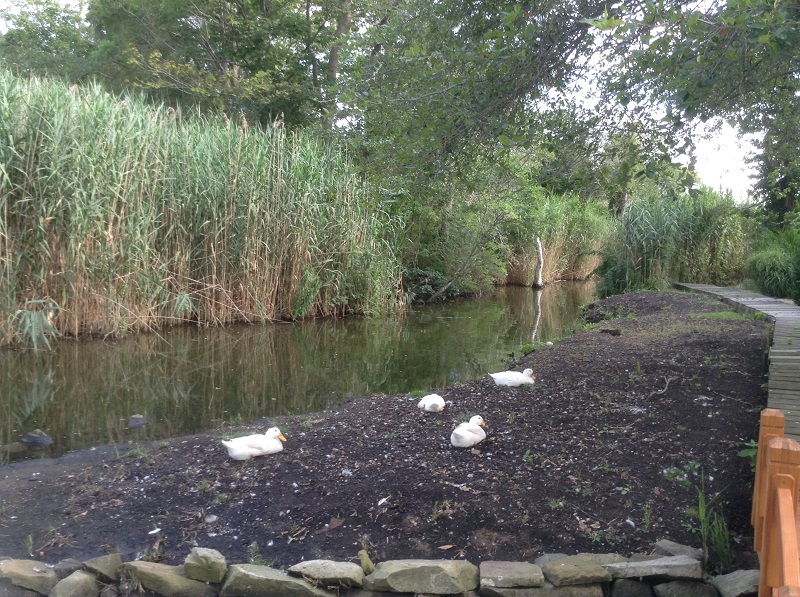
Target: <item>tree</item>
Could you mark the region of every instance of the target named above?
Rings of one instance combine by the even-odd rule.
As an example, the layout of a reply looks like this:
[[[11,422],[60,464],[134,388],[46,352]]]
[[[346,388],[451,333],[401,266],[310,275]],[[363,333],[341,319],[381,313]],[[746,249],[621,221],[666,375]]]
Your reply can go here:
[[[8,24],[8,31],[0,37],[0,64],[15,73],[24,76],[32,75],[62,77],[70,81],[77,81],[87,78],[93,69],[90,57],[92,46],[91,32],[82,15],[80,7],[64,4],[56,0],[12,0],[4,8],[0,8],[0,18]]]
[[[607,15],[593,22],[597,27],[613,30],[617,62],[609,79],[609,88],[622,103],[636,105],[640,111],[651,110],[657,105],[666,105],[667,116],[676,127],[683,127],[697,118],[704,120],[719,116],[735,122],[743,132],[766,133],[762,156],[758,157],[760,176],[757,188],[768,205],[780,212],[792,211],[798,186],[800,167],[795,123],[800,109],[800,4],[767,0],[731,0],[724,3],[701,4],[695,3],[647,3],[646,10]]]
[[[319,49],[332,39],[333,33],[325,22],[332,9],[299,3],[279,2],[208,0],[188,3],[178,0],[143,1],[139,0],[98,0],[91,5],[87,17],[96,31],[99,51],[105,55],[108,68],[105,74],[110,80],[142,87],[171,102],[179,101],[234,113],[245,113],[253,121],[269,122],[280,117],[289,125],[306,124],[318,115],[321,81],[317,66]]]
[[[55,0],[14,1],[14,7],[0,11],[0,16],[8,22],[11,30],[0,38],[1,63],[21,74],[59,75],[75,81],[94,75],[115,91],[132,86],[144,89],[157,100],[246,115],[249,120],[265,123],[280,118],[289,126],[304,125],[332,115],[336,102],[336,81],[339,75],[341,49],[347,38],[355,15],[351,0],[199,0],[191,3],[180,0],[93,0],[84,18],[83,11]]]
[[[795,211],[800,201],[800,104],[793,95],[782,92],[774,95],[770,104],[764,107],[759,119],[765,130],[763,138],[756,143],[761,152],[755,158],[758,175],[754,190],[769,212],[777,216],[782,222],[786,215]]]

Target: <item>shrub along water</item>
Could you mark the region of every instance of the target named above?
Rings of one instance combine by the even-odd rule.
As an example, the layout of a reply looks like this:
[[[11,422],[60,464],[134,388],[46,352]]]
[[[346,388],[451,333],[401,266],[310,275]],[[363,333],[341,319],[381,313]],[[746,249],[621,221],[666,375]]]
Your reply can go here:
[[[704,189],[696,196],[684,195],[676,198],[644,193],[633,198],[622,213],[615,233],[603,251],[603,262],[597,271],[603,276],[598,291],[602,297],[638,289],[663,289],[675,281],[728,285],[742,280],[747,257],[752,224],[743,212],[737,208],[731,196]]]
[[[119,334],[129,329],[156,328],[173,322],[196,321],[203,324],[271,320],[333,314],[386,312],[400,307],[399,266],[390,241],[395,224],[369,199],[368,192],[342,154],[329,146],[302,135],[287,133],[279,123],[265,130],[248,129],[247,122],[214,121],[196,115],[186,119],[171,109],[152,108],[133,96],[113,97],[96,86],[70,87],[54,82],[25,81],[0,71],[0,343],[11,342],[23,320],[29,329],[48,330],[47,326],[30,324],[41,303],[49,306],[42,316],[59,333]]]
[[[787,226],[779,230],[764,232],[756,243],[755,249],[747,263],[747,271],[758,291],[773,297],[786,298],[792,298],[795,302],[800,303],[800,218],[788,218]]]

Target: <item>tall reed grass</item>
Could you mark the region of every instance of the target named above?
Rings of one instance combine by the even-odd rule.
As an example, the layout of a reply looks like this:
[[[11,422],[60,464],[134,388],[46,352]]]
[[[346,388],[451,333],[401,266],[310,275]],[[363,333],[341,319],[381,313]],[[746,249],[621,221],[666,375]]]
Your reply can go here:
[[[614,229],[614,220],[606,208],[598,203],[584,200],[575,195],[551,195],[540,189],[535,189],[530,192],[524,207],[520,209],[521,217],[514,222],[515,230],[510,232],[511,242],[514,247],[514,258],[508,269],[505,283],[529,286],[533,283],[537,259],[535,240],[537,236],[541,239],[544,254],[542,278],[545,283],[563,280],[583,280],[597,268],[601,260],[594,251],[604,245]]]
[[[697,197],[686,195],[676,198],[662,196],[656,192],[644,192],[634,197],[621,215],[615,233],[603,251],[603,262],[598,271],[603,276],[598,291],[601,297],[639,289],[661,290],[668,287],[675,281],[729,285],[742,280],[749,247],[751,224],[744,212],[738,209],[730,195],[722,195],[704,188]]]
[[[390,311],[402,305],[399,293],[400,268],[389,240],[397,226],[377,207],[341,152],[310,137],[286,132],[279,123],[264,130],[248,128],[247,123],[182,116],[171,109],[152,108],[133,96],[113,97],[97,86],[69,87],[55,82],[19,79],[0,71],[0,344],[14,338],[14,315],[41,300],[56,303],[50,323],[61,333],[115,335],[131,329],[156,328],[175,322],[194,321],[205,324],[297,318],[354,312],[367,314]]]
[[[800,305],[800,222],[796,219],[780,231],[764,232],[755,244],[755,248],[747,263],[747,272],[758,291],[773,297],[786,298],[791,298]]]

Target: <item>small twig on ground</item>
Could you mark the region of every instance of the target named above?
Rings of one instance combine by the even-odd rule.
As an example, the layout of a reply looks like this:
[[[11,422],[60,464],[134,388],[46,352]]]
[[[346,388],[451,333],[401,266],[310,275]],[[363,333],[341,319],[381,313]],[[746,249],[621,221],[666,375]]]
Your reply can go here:
[[[677,377],[672,377],[666,378],[665,376],[665,387],[661,390],[657,390],[650,393],[646,398],[649,399],[656,395],[663,395],[666,393],[671,382],[677,380]]]

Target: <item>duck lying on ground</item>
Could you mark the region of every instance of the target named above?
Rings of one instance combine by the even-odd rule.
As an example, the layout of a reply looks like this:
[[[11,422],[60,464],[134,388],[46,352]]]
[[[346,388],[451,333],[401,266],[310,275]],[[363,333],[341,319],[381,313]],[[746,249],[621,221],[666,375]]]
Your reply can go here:
[[[455,447],[465,448],[474,446],[486,438],[486,434],[483,428],[486,424],[483,418],[479,415],[475,415],[468,422],[464,422],[458,425],[453,431],[451,435],[451,444]]]
[[[257,434],[236,438],[229,440],[222,440],[222,444],[226,447],[230,457],[237,460],[247,460],[254,457],[277,453],[283,450],[283,443],[286,439],[277,427],[272,427],[263,434]]]
[[[489,373],[496,385],[516,387],[525,384],[531,384],[535,383],[535,377],[532,369],[528,368],[522,372],[512,371],[506,371],[495,373]]]

